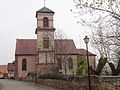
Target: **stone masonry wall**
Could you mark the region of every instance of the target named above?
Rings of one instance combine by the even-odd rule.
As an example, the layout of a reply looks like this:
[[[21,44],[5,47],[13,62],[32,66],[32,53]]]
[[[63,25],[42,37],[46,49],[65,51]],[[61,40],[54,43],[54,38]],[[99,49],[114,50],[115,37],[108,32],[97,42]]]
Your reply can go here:
[[[107,76],[105,77],[99,77],[99,81],[101,85],[101,87],[104,89],[102,90],[106,90],[106,86],[107,88],[107,90],[120,90],[120,76]]]
[[[60,80],[44,79],[39,79],[37,80],[38,84],[40,84],[56,88],[64,90],[88,90],[88,78],[86,77],[74,77],[76,78],[72,78],[64,81],[65,80]],[[114,78],[114,76],[100,77],[96,76],[92,76],[91,78],[91,82],[92,90],[120,90],[120,77],[115,76]],[[31,80],[35,82],[35,79]]]

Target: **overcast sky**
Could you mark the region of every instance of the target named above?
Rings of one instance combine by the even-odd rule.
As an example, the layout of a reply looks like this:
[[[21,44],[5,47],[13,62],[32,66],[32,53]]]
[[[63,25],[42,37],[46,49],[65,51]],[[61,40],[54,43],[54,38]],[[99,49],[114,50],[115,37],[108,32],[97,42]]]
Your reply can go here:
[[[44,0],[2,0],[0,3],[0,64],[8,64],[6,63],[11,62],[14,60],[15,54],[16,39],[29,39],[36,38],[35,32],[36,24],[36,20],[35,15],[37,10],[41,9],[44,5]],[[78,48],[84,48],[85,46],[83,40],[84,36],[87,35],[89,36],[89,30],[85,27],[83,27],[79,24],[77,24],[77,19],[73,16],[75,16],[70,10],[74,8],[74,5],[73,0],[46,0],[46,7],[47,7],[55,12],[54,19],[54,27],[63,30],[67,35],[67,37],[73,39],[75,43]]]

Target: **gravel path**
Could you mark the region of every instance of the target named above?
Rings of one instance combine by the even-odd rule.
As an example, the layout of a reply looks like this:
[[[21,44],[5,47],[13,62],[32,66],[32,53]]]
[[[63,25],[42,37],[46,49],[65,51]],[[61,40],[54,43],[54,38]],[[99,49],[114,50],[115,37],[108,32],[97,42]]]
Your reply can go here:
[[[0,90],[59,90],[61,89],[56,89],[49,87],[38,84],[37,85],[34,83],[22,81],[11,80],[3,79],[1,80],[0,81],[0,86],[2,83],[2,88]]]

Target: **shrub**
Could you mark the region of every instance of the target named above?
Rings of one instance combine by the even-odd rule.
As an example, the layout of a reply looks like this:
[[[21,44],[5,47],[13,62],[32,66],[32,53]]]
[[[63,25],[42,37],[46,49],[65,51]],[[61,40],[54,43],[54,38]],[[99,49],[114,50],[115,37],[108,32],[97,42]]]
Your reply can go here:
[[[34,72],[29,72],[28,71],[27,76],[35,77],[36,75],[36,73]]]
[[[13,77],[9,77],[6,79],[16,79]]]
[[[53,72],[51,73],[43,74],[39,76],[39,78],[44,79],[54,79],[61,80],[65,80],[66,76],[60,73],[57,73]]]
[[[80,76],[86,76],[87,74],[86,69],[87,71],[87,63],[85,58],[81,57],[80,56],[77,60],[77,66],[78,64],[77,71],[77,75]]]

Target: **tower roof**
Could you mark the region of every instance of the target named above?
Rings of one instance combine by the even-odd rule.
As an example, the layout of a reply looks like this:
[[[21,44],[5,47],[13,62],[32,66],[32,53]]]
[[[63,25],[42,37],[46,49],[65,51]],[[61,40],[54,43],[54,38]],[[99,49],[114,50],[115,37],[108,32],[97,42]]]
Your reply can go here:
[[[41,8],[41,9],[36,12],[38,13],[55,13],[53,11],[46,7],[45,7]]]

